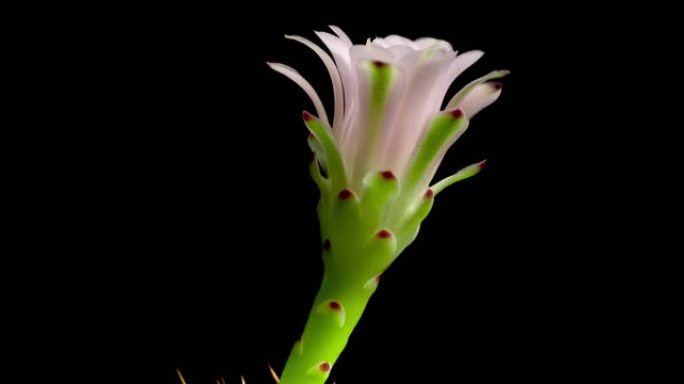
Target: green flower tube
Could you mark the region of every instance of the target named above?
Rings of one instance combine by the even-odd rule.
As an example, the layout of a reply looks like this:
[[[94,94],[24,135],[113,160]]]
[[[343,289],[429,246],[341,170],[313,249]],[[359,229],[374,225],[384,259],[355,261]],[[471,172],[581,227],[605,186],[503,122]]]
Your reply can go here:
[[[320,99],[312,86],[295,70],[282,64],[268,63],[272,68],[296,82],[312,100],[317,116],[304,111],[304,123],[310,133],[308,143],[314,154],[310,167],[311,174],[320,191],[321,197],[318,206],[324,274],[322,284],[314,302],[302,335],[294,344],[280,380],[281,384],[320,384],[325,382],[378,285],[381,275],[417,236],[421,223],[432,209],[435,196],[449,185],[477,174],[484,167],[485,161],[471,165],[431,186],[432,179],[447,150],[466,130],[472,117],[499,97],[502,85],[489,81],[505,76],[508,71],[495,71],[468,84],[451,99],[444,110],[440,110],[447,91],[454,79],[483,55],[481,51],[473,51],[457,54],[448,42],[430,38],[411,40],[396,35],[370,40],[364,45],[355,45],[339,28],[331,26],[336,35],[323,32],[316,33],[330,51],[332,57],[317,45],[300,36],[285,36],[307,46],[321,58],[331,77],[334,93],[334,121],[330,122]]]

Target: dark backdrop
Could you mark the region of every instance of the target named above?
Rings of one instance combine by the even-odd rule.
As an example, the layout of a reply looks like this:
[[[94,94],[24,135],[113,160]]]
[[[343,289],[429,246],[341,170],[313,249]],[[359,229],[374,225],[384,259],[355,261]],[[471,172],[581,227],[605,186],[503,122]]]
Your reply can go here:
[[[107,339],[124,344],[114,361],[119,368],[146,366],[155,370],[145,381],[176,382],[174,369],[180,368],[192,384],[213,383],[219,375],[234,384],[242,373],[250,383],[268,383],[267,363],[281,372],[293,342],[301,331],[322,273],[315,206],[318,196],[307,170],[309,152],[300,112],[313,109],[303,92],[284,77],[267,69],[266,61],[282,62],[298,69],[315,85],[329,106],[332,98],[325,68],[307,48],[283,38],[283,34],[297,34],[316,40],[312,30],[325,30],[328,23],[342,27],[355,41],[394,33],[410,37],[433,36],[448,40],[459,50],[482,49],[487,55],[461,77],[452,89],[494,69],[511,69],[501,99],[476,117],[466,135],[451,149],[438,177],[485,158],[489,166],[476,177],[456,185],[440,195],[419,236],[389,270],[331,376],[339,383],[491,382],[514,379],[540,383],[580,377],[605,362],[603,355],[611,330],[601,315],[612,305],[600,280],[611,260],[594,256],[606,243],[600,226],[613,208],[608,203],[590,214],[589,204],[602,198],[593,142],[605,133],[594,118],[590,123],[586,111],[595,108],[584,92],[605,63],[595,56],[604,36],[585,37],[596,22],[590,15],[563,8],[534,10],[491,5],[393,6],[369,2],[362,5],[328,4],[338,12],[317,7],[253,5],[242,9],[210,9],[171,7],[127,11],[110,33],[112,79],[119,124],[108,139],[115,151],[109,168],[113,242],[97,280],[102,287]]]

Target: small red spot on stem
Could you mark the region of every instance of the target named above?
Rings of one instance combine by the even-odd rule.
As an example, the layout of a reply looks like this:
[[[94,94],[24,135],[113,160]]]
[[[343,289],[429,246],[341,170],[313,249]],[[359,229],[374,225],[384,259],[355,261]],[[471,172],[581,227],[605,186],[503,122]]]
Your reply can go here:
[[[496,90],[498,90],[502,89],[503,86],[502,83],[496,82],[495,83],[491,83],[491,86]]]
[[[331,246],[331,243],[329,239],[325,239],[325,242],[324,240],[323,247],[325,251],[330,250]]]
[[[390,231],[386,229],[381,229],[377,234],[378,237],[382,239],[386,239],[391,237],[392,235]]]
[[[340,303],[337,301],[330,301],[329,304],[329,306],[332,310],[339,311],[341,307]]]
[[[392,172],[390,171],[382,171],[380,173],[383,178],[387,180],[395,180],[396,178]]]
[[[459,118],[463,116],[463,114],[462,110],[458,109],[453,109],[455,110],[450,111],[450,115],[454,118]]]
[[[373,63],[376,67],[381,68],[387,65],[387,64],[381,61],[379,61],[375,60],[377,61],[373,61]]]
[[[429,198],[428,199],[433,197],[434,196],[434,192],[431,188],[427,188],[429,189],[425,192],[425,195],[424,193],[425,198]]]
[[[302,115],[304,120],[307,121],[309,121],[313,119],[313,116],[309,113],[305,111],[304,111]]]
[[[323,372],[329,372],[331,368],[330,363],[326,362],[319,364],[320,371],[321,370]]]
[[[350,190],[346,189],[344,189],[338,193],[338,198],[341,200],[345,200],[350,198],[354,195],[353,194]]]

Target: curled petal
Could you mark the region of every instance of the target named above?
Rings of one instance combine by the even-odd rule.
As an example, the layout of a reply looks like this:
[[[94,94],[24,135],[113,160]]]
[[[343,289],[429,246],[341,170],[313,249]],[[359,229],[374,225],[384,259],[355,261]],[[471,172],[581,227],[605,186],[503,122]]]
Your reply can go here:
[[[457,108],[462,109],[466,116],[470,119],[477,113],[497,100],[501,93],[501,83],[496,83],[489,82],[480,84],[473,88],[463,99],[458,105]]]
[[[354,45],[353,44],[351,40],[345,32],[340,28],[334,25],[329,25],[329,27],[341,40],[350,45]]]
[[[484,76],[477,79],[471,82],[460,90],[456,95],[454,95],[447,105],[446,109],[452,109],[457,107],[463,99],[472,89],[481,84],[490,80],[501,78],[511,73],[507,70],[496,70],[498,71],[493,71]]]
[[[337,134],[339,134],[340,127],[343,121],[343,100],[344,96],[340,74],[332,58],[322,49],[318,45],[303,37],[291,35],[291,36],[286,35],[285,37],[303,44],[315,52],[323,62],[330,75],[333,86],[334,102],[333,131]]]
[[[267,63],[271,68],[287,77],[301,87],[310,98],[320,118],[325,124],[329,126],[329,122],[322,101],[310,83],[305,79],[294,69],[286,65],[278,63]]]

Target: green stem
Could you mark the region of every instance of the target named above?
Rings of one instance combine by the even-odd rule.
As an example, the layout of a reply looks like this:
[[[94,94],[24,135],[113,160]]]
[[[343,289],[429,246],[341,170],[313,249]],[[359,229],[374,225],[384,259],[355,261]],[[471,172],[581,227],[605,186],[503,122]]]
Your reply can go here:
[[[347,344],[348,339],[359,320],[365,308],[377,285],[377,278],[365,281],[352,274],[345,274],[328,271],[325,274],[320,290],[316,297],[301,339],[296,342],[288,360],[281,378],[280,384],[323,384],[327,378],[330,370]]]

